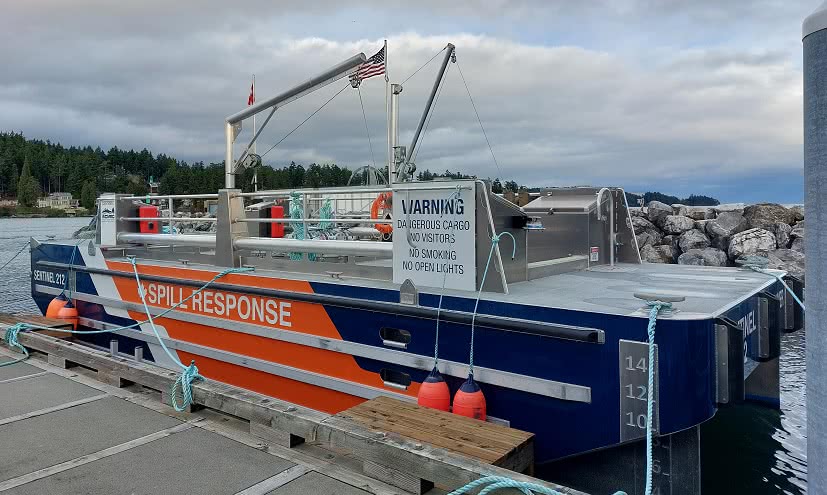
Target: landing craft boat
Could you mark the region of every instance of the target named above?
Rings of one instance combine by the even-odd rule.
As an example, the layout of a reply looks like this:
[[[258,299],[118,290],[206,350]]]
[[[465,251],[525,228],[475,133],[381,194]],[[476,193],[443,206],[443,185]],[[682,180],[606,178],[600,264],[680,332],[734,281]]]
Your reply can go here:
[[[167,217],[143,198],[109,193],[99,197],[96,239],[77,243],[32,241],[32,296],[42,311],[66,288],[76,304],[82,328],[109,329],[146,320],[129,257],[135,258],[150,312],[157,314],[180,303],[226,267],[253,267],[252,272],[228,274],[156,321],[162,339],[184,364],[194,359],[203,376],[334,414],[378,395],[413,401],[434,362],[437,327],[439,368],[454,393],[468,374],[472,323],[474,327],[474,376],[486,396],[489,419],[535,433],[537,463],[552,464],[552,478],[583,490],[613,487],[639,493],[643,462],[641,445],[646,433],[647,372],[654,365],[655,379],[653,425],[659,440],[655,455],[666,468],[656,471],[656,485],[675,493],[699,493],[699,426],[721,407],[752,399],[778,407],[780,333],[801,328],[802,316],[774,276],[743,268],[681,266],[641,263],[624,192],[617,188],[552,188],[521,209],[491,191],[490,184],[479,180],[414,182],[410,160],[440,81],[436,83],[410,148],[396,145],[399,85],[392,85],[389,184],[338,188],[243,192],[235,187],[235,175],[244,159],[236,160],[233,148],[243,119],[283,104],[352,73],[366,59],[361,53],[297,87],[226,118],[226,188],[216,194],[152,196],[150,203],[169,205]],[[90,346],[107,346],[114,337],[123,353],[142,347],[144,358],[174,368],[148,325],[109,334],[80,336]],[[213,234],[160,233],[159,224],[190,221],[172,216],[174,208],[189,200],[216,201]],[[672,301],[673,309],[658,319],[655,363],[648,359],[646,299]],[[454,51],[450,44],[440,70],[440,80]]]

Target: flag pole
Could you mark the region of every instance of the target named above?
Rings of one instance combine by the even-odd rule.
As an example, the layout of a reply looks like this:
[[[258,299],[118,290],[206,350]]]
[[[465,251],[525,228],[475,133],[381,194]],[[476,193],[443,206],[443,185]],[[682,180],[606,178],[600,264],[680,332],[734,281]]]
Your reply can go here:
[[[253,182],[253,186],[254,192],[258,192],[258,184],[257,169],[254,169]],[[254,137],[256,133],[256,117],[254,113],[252,123],[252,131]],[[255,74],[252,74],[252,89],[253,99],[255,99],[254,93],[255,81]],[[255,140],[252,145],[251,152],[256,155],[256,145]],[[255,103],[255,101],[252,102]]]
[[[256,117],[254,113],[253,117],[252,130],[254,136],[256,132]],[[255,75],[256,74],[253,74],[252,77],[252,89],[253,99],[254,97]],[[256,144],[257,143],[253,142],[252,147],[252,153],[255,154],[256,152]]]
[[[386,110],[387,143],[387,156],[388,174],[390,174],[391,167],[391,162],[393,159],[393,151],[391,148],[391,136],[390,109],[389,91],[390,89],[389,76],[387,68],[388,53],[387,44],[387,40],[384,40],[384,68],[385,88]],[[389,184],[391,181],[390,177],[387,177]]]

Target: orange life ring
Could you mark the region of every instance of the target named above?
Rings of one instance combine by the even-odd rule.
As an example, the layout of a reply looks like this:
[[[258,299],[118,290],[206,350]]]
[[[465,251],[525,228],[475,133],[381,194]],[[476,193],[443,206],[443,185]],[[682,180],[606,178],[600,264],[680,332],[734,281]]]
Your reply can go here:
[[[385,193],[380,193],[378,197],[373,202],[371,208],[371,219],[379,219],[379,213],[380,209],[384,210],[388,210],[392,208],[392,192],[387,192]],[[387,223],[377,223],[374,227],[381,233],[386,235],[391,233],[393,229],[392,224]]]

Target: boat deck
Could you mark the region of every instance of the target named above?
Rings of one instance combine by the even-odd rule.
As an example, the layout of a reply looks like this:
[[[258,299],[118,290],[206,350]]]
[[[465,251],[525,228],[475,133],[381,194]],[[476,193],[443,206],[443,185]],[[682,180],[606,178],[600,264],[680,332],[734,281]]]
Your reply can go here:
[[[675,305],[674,319],[705,319],[718,316],[732,307],[775,282],[774,277],[745,268],[696,266],[646,263],[637,264],[619,263],[614,266],[600,265],[591,268],[550,275],[527,281],[509,283],[509,294],[484,292],[482,299],[501,302],[625,316],[647,316],[643,301],[635,297],[635,293],[651,293],[660,295],[683,296],[685,300]],[[254,274],[260,276],[351,286],[397,290],[400,286],[389,281],[342,275],[332,276],[326,272],[314,273],[259,269]],[[180,262],[146,259],[140,262],[161,266],[180,267]],[[444,295],[472,299],[475,293],[446,289]],[[366,266],[385,266],[390,260],[378,260],[362,263]],[[419,287],[422,293],[439,294],[440,288]],[[216,270],[213,266],[190,264],[186,268]],[[126,259],[110,258],[119,261]]]

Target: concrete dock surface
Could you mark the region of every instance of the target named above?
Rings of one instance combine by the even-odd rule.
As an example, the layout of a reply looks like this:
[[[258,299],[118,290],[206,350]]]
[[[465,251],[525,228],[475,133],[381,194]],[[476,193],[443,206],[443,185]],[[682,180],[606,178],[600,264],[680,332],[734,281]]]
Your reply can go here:
[[[96,380],[95,373],[81,368],[61,369],[34,357],[26,362],[0,368],[0,494],[189,494],[290,494],[351,495],[405,493],[361,473],[361,461],[345,453],[338,453],[310,443],[292,449],[268,445],[249,434],[247,422],[210,410],[182,414],[160,402],[160,393],[135,385],[120,389]],[[0,347],[0,362],[19,357]],[[444,492],[434,488],[430,493],[437,494]]]

